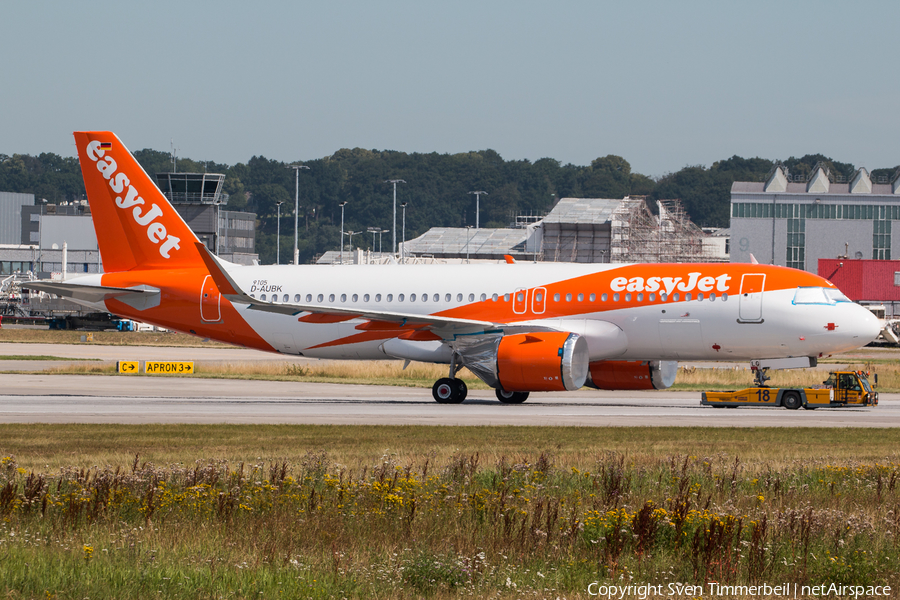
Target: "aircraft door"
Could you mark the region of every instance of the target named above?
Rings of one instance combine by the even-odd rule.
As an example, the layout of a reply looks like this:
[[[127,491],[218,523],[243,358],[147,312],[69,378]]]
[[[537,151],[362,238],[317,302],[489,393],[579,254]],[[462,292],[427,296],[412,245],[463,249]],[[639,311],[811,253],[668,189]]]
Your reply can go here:
[[[546,300],[546,289],[542,287],[536,287],[532,293],[532,312],[535,314],[542,314],[545,312]]]
[[[527,301],[528,295],[528,290],[521,288],[515,290],[513,298],[513,310],[515,314],[525,314],[528,305]]]
[[[201,320],[204,322],[221,322],[221,312],[220,308],[221,296],[219,291],[213,280],[211,275],[207,275],[204,279],[201,286],[200,303]]]
[[[761,312],[765,278],[765,274],[743,274],[741,281],[741,287],[739,299],[739,322],[748,323],[759,323],[763,322]]]

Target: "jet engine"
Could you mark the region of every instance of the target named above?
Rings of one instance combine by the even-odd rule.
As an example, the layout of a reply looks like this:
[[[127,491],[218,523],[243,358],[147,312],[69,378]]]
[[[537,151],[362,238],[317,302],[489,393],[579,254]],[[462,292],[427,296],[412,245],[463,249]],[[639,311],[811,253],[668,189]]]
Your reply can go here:
[[[492,387],[510,392],[523,391],[569,391],[578,389],[584,385],[588,372],[588,348],[586,340],[578,334],[566,332],[533,332],[472,340],[457,340],[455,349],[463,365]]]
[[[589,365],[589,375],[586,382],[587,387],[605,390],[633,390],[666,389],[673,385],[677,374],[678,361],[612,361],[593,361]]]

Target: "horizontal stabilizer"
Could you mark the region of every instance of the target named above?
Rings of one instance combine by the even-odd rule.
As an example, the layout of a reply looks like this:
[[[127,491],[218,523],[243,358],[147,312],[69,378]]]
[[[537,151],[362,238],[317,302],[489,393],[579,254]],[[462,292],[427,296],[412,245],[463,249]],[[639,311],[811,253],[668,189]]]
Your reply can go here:
[[[48,281],[23,283],[22,287],[79,301],[97,304],[112,299],[121,301],[138,310],[142,310],[159,305],[161,290],[147,286],[141,286],[134,288],[123,288]]]

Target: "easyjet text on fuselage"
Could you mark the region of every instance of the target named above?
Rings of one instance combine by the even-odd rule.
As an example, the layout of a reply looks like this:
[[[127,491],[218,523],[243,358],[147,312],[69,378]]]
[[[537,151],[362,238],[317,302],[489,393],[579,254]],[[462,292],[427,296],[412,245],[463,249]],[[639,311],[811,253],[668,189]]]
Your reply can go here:
[[[681,277],[653,277],[645,278],[637,276],[632,278],[618,277],[611,280],[610,289],[615,292],[663,292],[667,294],[671,294],[676,291],[685,292],[696,290],[700,292],[714,292],[724,293],[729,291],[728,281],[732,278],[727,274],[723,274],[716,277],[706,276],[699,272],[693,272],[688,274],[687,282]]]

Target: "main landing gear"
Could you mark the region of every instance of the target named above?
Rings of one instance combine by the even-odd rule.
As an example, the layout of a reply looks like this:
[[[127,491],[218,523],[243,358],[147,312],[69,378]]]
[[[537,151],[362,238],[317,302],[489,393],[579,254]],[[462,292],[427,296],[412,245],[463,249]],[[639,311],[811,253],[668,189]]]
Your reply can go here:
[[[448,378],[442,378],[436,381],[432,389],[433,398],[439,403],[444,404],[455,404],[462,403],[465,399],[467,395],[467,387],[464,381],[455,377],[461,367],[458,363],[455,351],[451,357],[451,361]]]
[[[512,392],[501,389],[496,389],[496,396],[500,402],[507,404],[522,404],[529,396],[529,392]]]
[[[454,378],[441,378],[435,382],[432,389],[433,397],[438,403],[447,404],[457,404],[463,402],[467,395],[467,386],[463,380]]]
[[[438,379],[432,387],[432,394],[436,402],[443,404],[455,404],[462,403],[467,395],[467,386],[463,380],[456,378],[456,374],[462,367],[457,360],[457,354],[453,352],[449,372],[449,377]],[[529,396],[529,392],[513,392],[500,389],[496,389],[496,396],[501,403],[508,404],[522,404]]]

